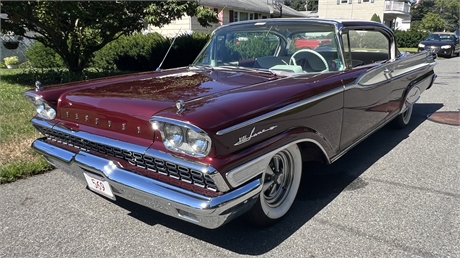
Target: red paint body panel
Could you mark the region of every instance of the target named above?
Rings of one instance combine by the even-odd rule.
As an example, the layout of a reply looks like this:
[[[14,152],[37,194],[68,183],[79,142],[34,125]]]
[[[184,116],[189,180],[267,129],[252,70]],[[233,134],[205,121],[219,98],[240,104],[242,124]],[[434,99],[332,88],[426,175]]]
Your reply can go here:
[[[210,228],[215,228],[248,211],[256,201],[260,203],[257,219],[277,220],[287,212],[294,199],[305,161],[333,162],[371,134],[394,119],[402,126],[408,125],[413,105],[422,93],[432,85],[436,76],[433,71],[434,57],[429,53],[406,55],[398,53],[393,31],[381,23],[365,21],[349,21],[293,18],[252,20],[220,26],[190,67],[96,79],[46,87],[34,92],[48,102],[57,112],[56,118],[46,121],[40,118],[33,119],[32,123],[45,137],[36,140],[32,146],[51,164],[80,178],[87,173],[106,181],[116,195],[172,216]],[[371,31],[386,40],[376,49],[361,44],[360,37]],[[55,114],[34,95],[29,93],[25,96],[36,105],[40,114],[36,117],[51,118]],[[306,56],[295,62],[292,51],[293,43],[296,48],[311,48],[317,57]],[[315,39],[295,39],[306,33],[314,33]],[[241,44],[235,44],[235,39],[239,39]]]

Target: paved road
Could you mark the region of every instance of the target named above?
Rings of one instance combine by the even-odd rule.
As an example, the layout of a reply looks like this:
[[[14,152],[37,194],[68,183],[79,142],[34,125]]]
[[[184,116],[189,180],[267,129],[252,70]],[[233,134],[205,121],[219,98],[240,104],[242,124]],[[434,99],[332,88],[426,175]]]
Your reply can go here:
[[[207,230],[163,215],[124,201],[115,204],[86,190],[83,183],[57,170],[39,176],[0,186],[0,257],[224,257],[247,256],[290,257],[460,257],[460,222],[459,127],[437,123],[427,120],[428,115],[437,111],[458,111],[460,107],[459,57],[451,59],[439,59],[435,69],[439,77],[434,87],[426,92],[415,107],[412,124],[403,130],[395,130],[385,127],[362,143],[330,167],[312,167],[311,170],[328,170],[323,174],[314,174],[304,178],[303,187],[292,211],[283,222],[269,229],[255,230],[240,220],[236,220],[216,230]]]

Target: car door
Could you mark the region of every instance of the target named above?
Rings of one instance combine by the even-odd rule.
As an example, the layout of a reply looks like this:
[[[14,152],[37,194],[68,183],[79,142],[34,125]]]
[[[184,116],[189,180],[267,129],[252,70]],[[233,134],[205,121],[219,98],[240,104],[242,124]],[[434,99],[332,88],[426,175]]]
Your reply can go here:
[[[455,44],[454,42],[455,46],[455,53],[460,53],[460,41],[458,36],[456,35],[454,35],[455,40],[454,38]]]
[[[394,60],[396,49],[391,32],[372,28],[345,28],[342,33],[342,40],[344,51],[345,61],[348,67],[350,76],[344,77],[345,92],[344,93],[344,113],[340,148],[343,150],[353,145],[378,128],[398,109],[397,103],[394,102],[400,98],[403,83],[393,75],[397,64]]]

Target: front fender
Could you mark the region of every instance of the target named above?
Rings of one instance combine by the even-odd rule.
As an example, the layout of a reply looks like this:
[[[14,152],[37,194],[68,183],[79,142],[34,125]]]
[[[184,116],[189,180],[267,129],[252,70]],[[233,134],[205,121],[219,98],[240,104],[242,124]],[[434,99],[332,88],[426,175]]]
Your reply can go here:
[[[316,145],[320,149],[328,163],[330,163],[330,157],[334,154],[330,144],[326,141],[322,135],[312,129],[304,127],[305,128],[296,128],[277,135],[231,156],[232,162],[221,160],[223,163],[232,164],[231,167],[229,166],[219,169],[224,175],[231,187],[237,187],[262,174],[265,170],[270,161],[271,157],[281,150],[295,144],[306,142]]]

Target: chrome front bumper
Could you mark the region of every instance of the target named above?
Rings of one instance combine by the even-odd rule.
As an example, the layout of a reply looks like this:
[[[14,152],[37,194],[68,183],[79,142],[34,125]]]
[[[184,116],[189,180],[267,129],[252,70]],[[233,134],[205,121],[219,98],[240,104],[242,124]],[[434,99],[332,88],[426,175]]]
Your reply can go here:
[[[257,199],[258,195],[262,189],[261,181],[257,179],[227,193],[217,197],[208,197],[146,177],[131,172],[117,166],[113,167],[113,161],[99,157],[83,151],[76,153],[71,152],[48,143],[43,139],[37,139],[31,146],[38,152],[52,165],[84,181],[85,180],[83,172],[89,172],[103,177],[110,185],[114,194],[138,204],[142,205],[170,216],[178,218],[201,226],[207,228],[214,229],[233,219],[249,210],[253,205]]]

